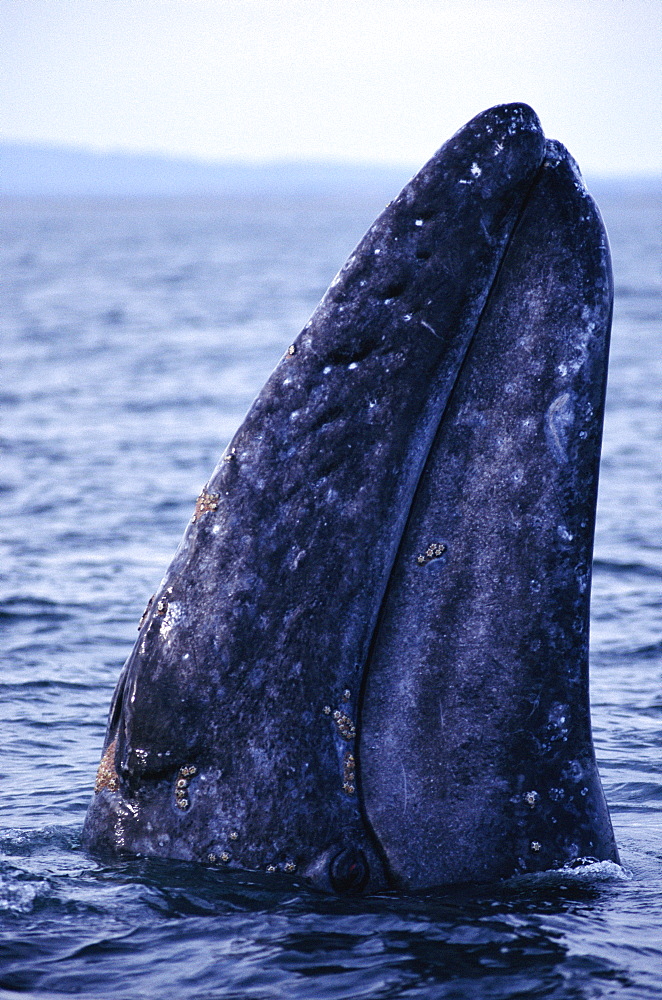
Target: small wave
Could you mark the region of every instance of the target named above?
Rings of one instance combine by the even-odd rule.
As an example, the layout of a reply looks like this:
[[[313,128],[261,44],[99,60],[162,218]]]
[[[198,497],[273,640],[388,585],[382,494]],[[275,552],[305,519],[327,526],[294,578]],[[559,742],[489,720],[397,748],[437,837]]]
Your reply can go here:
[[[39,829],[14,829],[10,828],[0,831],[0,854],[6,857],[26,857],[49,850],[62,851],[80,851],[81,826],[53,826]]]
[[[39,886],[23,881],[16,881],[0,875],[0,912],[5,911],[17,913],[26,913],[31,911],[35,900],[39,894]]]
[[[70,610],[65,610],[63,606],[48,599],[17,596],[12,596],[3,601],[0,605],[0,622],[4,621],[37,619],[41,620],[58,622],[65,621],[71,618],[72,614]]]
[[[639,562],[620,563],[610,560],[595,559],[593,563],[594,570],[610,573],[616,575],[623,575],[632,573],[645,577],[658,579],[662,577],[662,569]]]
[[[619,864],[606,860],[602,861],[587,857],[577,859],[560,868],[514,876],[506,883],[511,886],[537,888],[548,888],[562,889],[570,884],[589,886],[616,881],[631,881],[633,877],[631,873]]]

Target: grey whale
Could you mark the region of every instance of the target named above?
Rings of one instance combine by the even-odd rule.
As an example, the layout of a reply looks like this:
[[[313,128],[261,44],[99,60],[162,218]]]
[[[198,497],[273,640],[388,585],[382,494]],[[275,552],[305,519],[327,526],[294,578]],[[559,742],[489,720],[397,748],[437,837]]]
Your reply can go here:
[[[588,638],[592,548],[613,291],[607,235],[574,161],[561,144],[546,140],[534,111],[512,103],[480,113],[445,144],[376,220],[258,396],[198,499],[191,522],[143,621],[113,698],[103,754],[82,837],[87,849],[167,857],[231,868],[296,873],[317,888],[338,891],[415,890],[559,867],[584,858],[619,861],[592,745],[588,693]]]

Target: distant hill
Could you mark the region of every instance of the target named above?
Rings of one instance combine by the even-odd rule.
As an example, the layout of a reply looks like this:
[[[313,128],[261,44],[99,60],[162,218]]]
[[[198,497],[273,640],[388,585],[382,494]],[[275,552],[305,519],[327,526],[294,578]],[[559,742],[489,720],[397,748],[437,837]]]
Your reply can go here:
[[[82,149],[6,143],[0,145],[0,196],[194,196],[262,193],[319,194],[351,190],[397,192],[415,171],[415,166],[360,165],[322,162],[212,163],[150,155],[119,153],[98,153]]]
[[[100,153],[83,149],[15,143],[0,143],[0,196],[37,197],[146,197],[244,195],[273,193],[294,195],[309,194],[370,193],[389,198],[399,191],[421,164],[394,166],[308,161],[250,163],[197,161],[164,156],[123,153]],[[646,193],[662,191],[662,177],[638,176],[629,178],[588,177],[588,187],[598,196],[625,191]]]

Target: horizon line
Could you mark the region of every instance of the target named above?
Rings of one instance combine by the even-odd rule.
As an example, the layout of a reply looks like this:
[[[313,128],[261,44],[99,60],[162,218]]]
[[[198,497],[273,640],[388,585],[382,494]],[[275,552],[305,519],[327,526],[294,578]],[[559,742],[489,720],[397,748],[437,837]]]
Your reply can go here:
[[[220,167],[253,168],[313,167],[405,171],[416,172],[424,164],[414,161],[341,158],[329,156],[288,155],[290,156],[241,158],[230,156],[215,158],[175,152],[131,149],[119,147],[103,148],[78,144],[57,143],[46,140],[24,140],[0,137],[0,152],[10,149],[55,154],[76,155],[102,160],[124,159],[162,162],[197,168],[216,168]],[[608,168],[582,169],[582,173],[595,180],[645,180],[662,182],[662,170],[650,169],[623,171],[613,171]],[[429,155],[434,155],[436,148]]]

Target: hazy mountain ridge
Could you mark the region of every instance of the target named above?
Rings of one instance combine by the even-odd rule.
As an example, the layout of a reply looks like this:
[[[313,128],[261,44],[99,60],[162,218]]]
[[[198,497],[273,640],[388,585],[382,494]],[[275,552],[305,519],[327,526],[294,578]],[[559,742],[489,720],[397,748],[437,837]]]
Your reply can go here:
[[[388,190],[399,190],[416,170],[416,165],[393,166],[315,161],[237,162],[206,162],[173,157],[115,152],[104,153],[72,148],[2,142],[0,146],[0,194],[6,196],[163,196],[245,194],[271,192],[298,194],[330,192],[355,188],[363,190],[384,186]]]
[[[0,195],[7,197],[76,197],[81,196],[136,197],[205,196],[272,193],[297,195],[334,193],[348,191],[383,191],[391,195],[400,189],[421,164],[393,165],[320,161],[227,162],[208,162],[162,155],[118,152],[98,152],[79,148],[17,143],[0,143]],[[624,186],[644,191],[662,190],[662,179],[657,175],[642,175],[630,177],[589,177],[589,187],[598,189]]]

